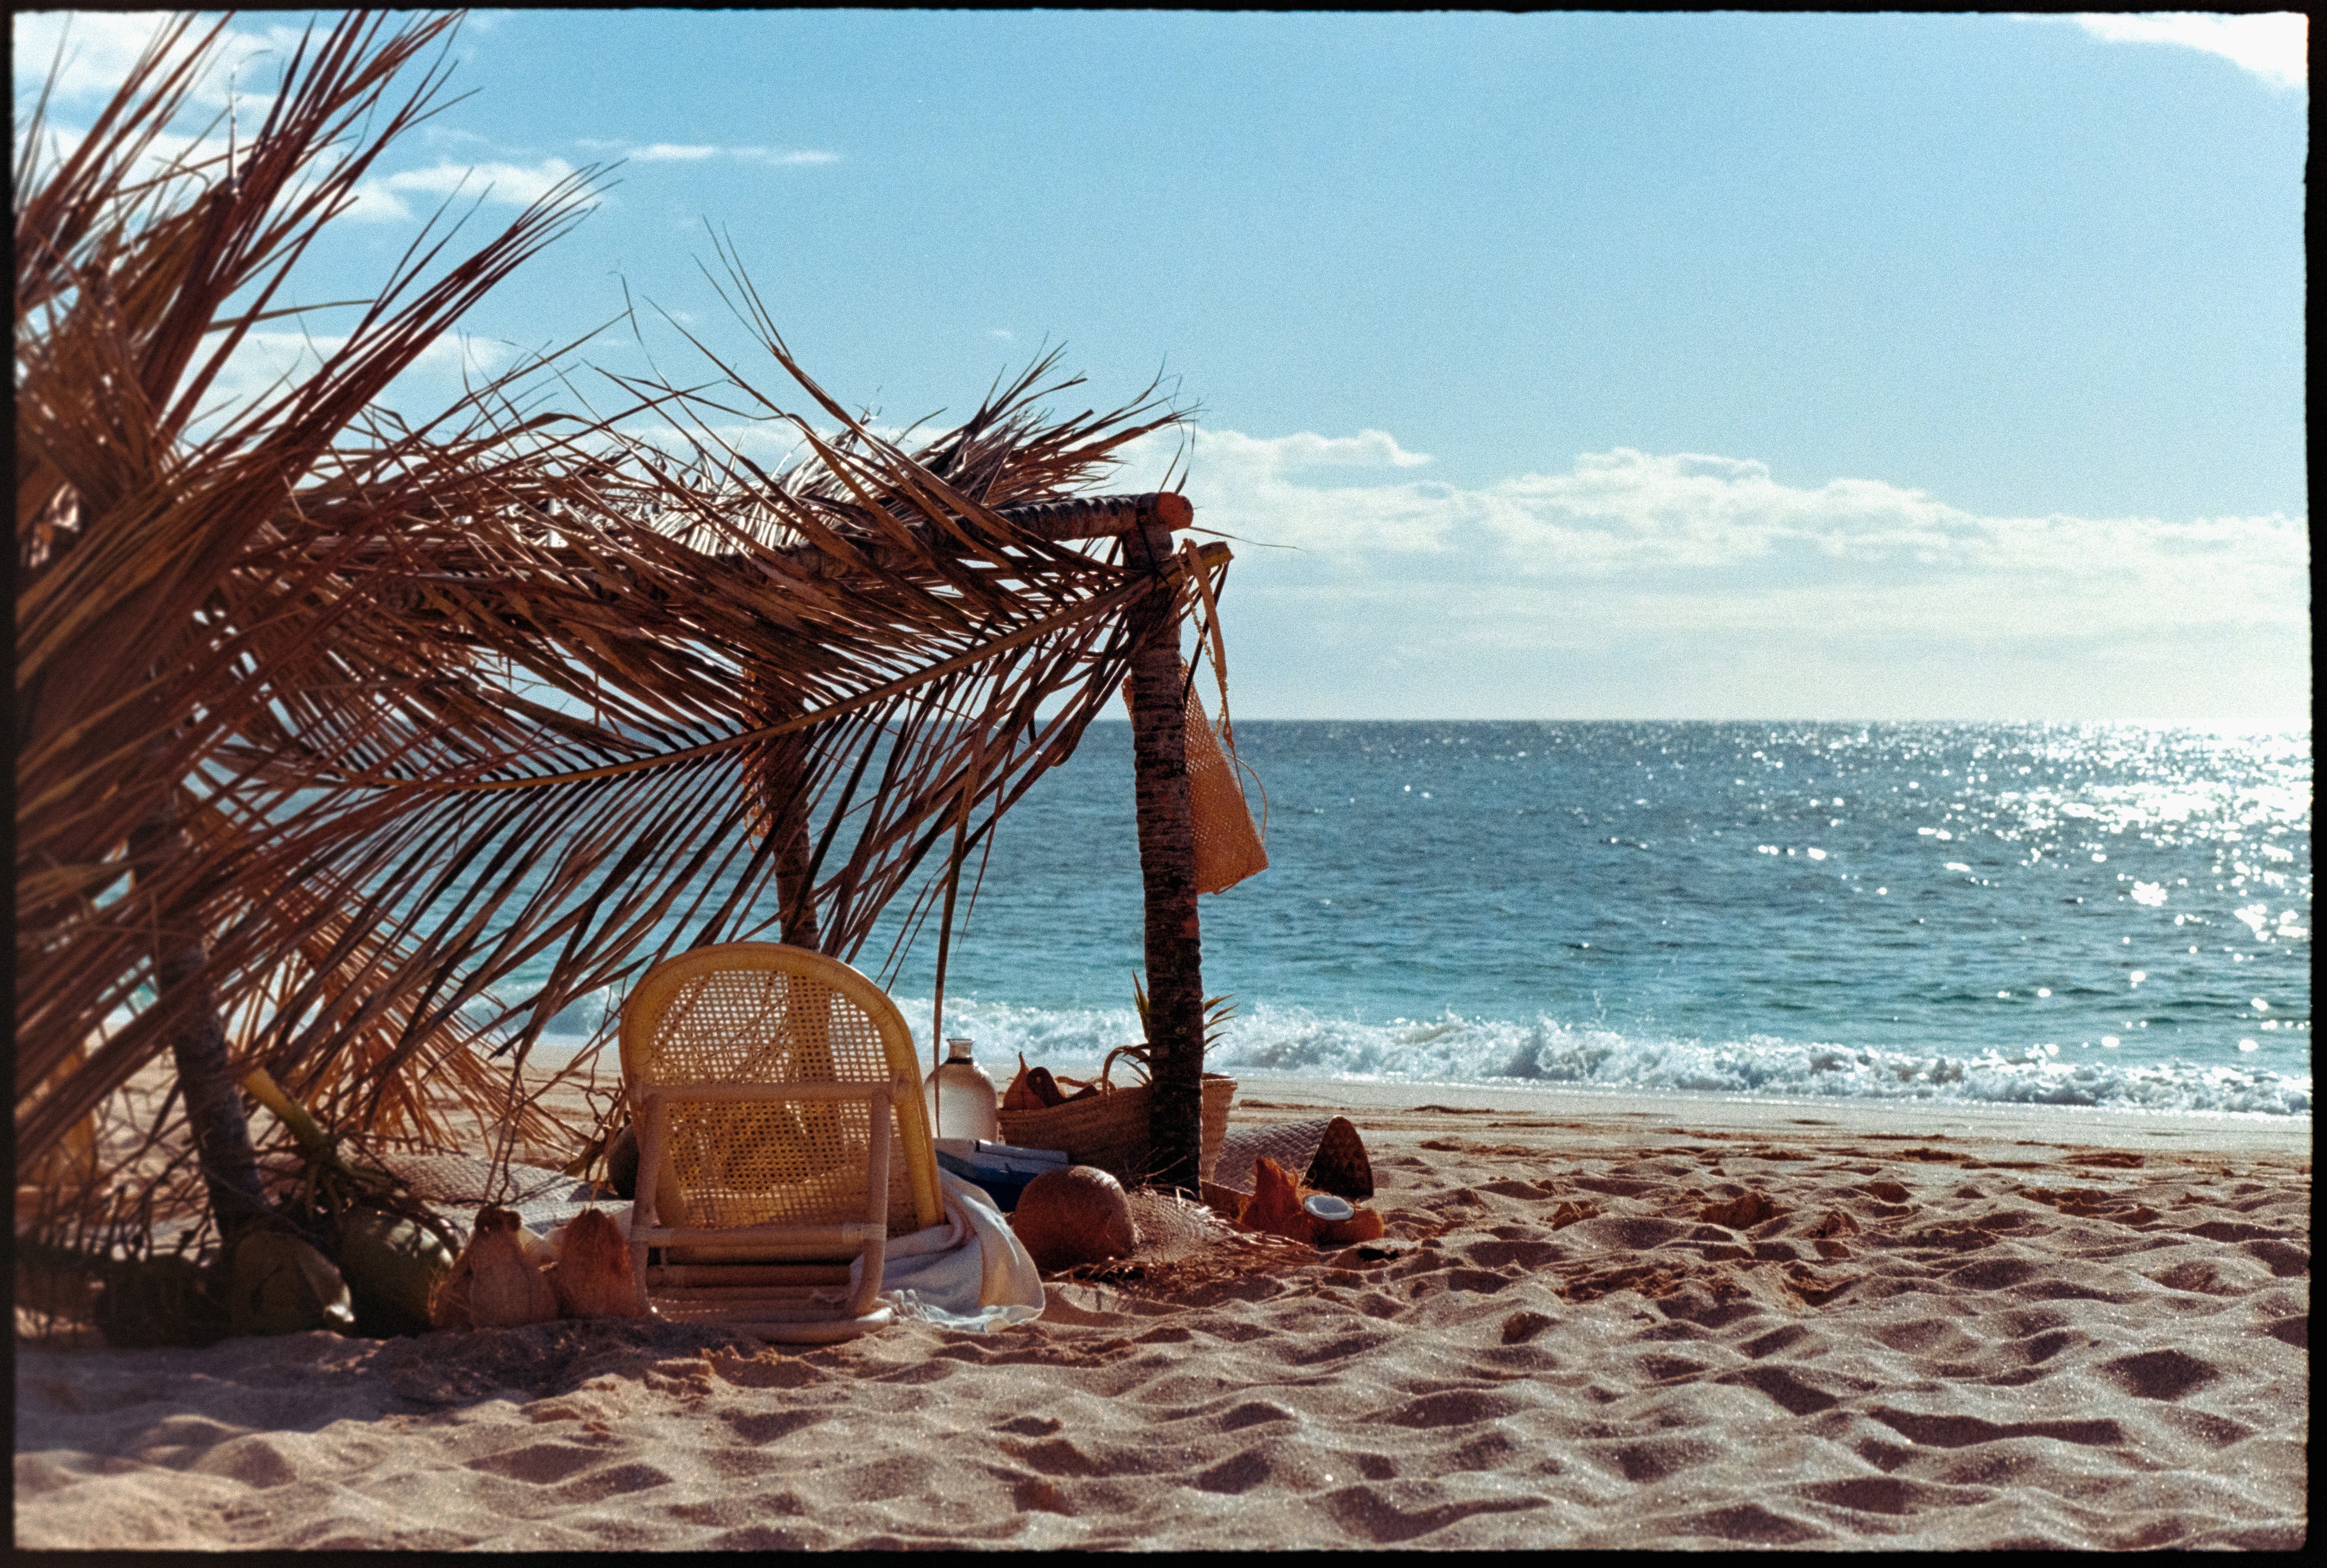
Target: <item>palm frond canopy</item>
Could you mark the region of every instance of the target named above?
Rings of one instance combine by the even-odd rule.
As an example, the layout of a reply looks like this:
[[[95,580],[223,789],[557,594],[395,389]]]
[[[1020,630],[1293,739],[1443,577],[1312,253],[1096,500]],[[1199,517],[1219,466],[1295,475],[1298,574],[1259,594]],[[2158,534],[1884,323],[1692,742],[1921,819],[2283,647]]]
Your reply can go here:
[[[68,1191],[57,1156],[75,1125],[207,1016],[226,1031],[231,1076],[260,1066],[324,1120],[386,1139],[446,1142],[446,1106],[531,1117],[475,1048],[526,1049],[563,1007],[685,947],[778,934],[854,959],[902,892],[915,930],[949,865],[1074,746],[1129,667],[1134,615],[1226,561],[1224,546],[1154,558],[1084,542],[1190,520],[1177,495],[1079,500],[1128,442],[1182,417],[1155,397],[1058,419],[1045,402],[1073,387],[1046,357],[948,431],[889,438],[849,413],[797,365],[733,255],[726,254],[730,303],[815,410],[789,413],[733,365],[699,388],[615,378],[612,413],[528,413],[530,366],[489,382],[416,428],[379,407],[387,387],[487,291],[576,221],[606,174],[585,169],[463,260],[432,229],[316,370],[257,397],[207,407],[222,368],[385,145],[430,113],[443,68],[393,90],[453,19],[385,27],[359,15],[302,44],[260,134],[227,154],[154,160],[217,37],[173,22],[88,135],[57,155],[33,122],[17,168],[17,1177],[83,1221],[110,1202],[104,1171]],[[738,420],[789,432],[800,455],[771,470],[743,452]],[[182,1146],[182,1100],[145,1129],[154,1147]],[[160,1185],[191,1204],[192,1153]]]

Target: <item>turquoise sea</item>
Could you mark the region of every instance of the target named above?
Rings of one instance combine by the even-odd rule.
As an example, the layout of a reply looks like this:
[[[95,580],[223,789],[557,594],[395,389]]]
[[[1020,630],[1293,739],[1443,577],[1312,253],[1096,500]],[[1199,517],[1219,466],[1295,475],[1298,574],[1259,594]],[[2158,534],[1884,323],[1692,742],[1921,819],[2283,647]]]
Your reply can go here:
[[[1251,722],[1237,727],[1240,752],[1266,791],[1269,871],[1202,903],[1206,989],[1236,1003],[1207,1065],[1249,1079],[1272,1073],[1568,1087],[2307,1115],[2311,1107],[2312,761],[2309,733],[2237,733],[2116,724]],[[1128,724],[1097,723],[1070,764],[1047,775],[1005,822],[949,961],[944,1031],[970,1035],[998,1080],[1015,1060],[1087,1064],[1138,1033],[1131,997],[1142,933]],[[934,928],[898,968],[892,988],[927,1046]],[[585,1003],[558,1020],[569,1045],[602,1014]],[[857,958],[869,973],[884,966],[887,930]]]

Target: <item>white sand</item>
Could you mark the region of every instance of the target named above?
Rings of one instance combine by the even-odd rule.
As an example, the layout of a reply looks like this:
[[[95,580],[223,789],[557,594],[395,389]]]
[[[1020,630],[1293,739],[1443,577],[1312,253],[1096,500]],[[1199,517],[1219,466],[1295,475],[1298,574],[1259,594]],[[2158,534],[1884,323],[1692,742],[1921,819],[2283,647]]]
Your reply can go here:
[[[1248,1080],[1238,1119],[1281,1121],[1347,1107],[1368,1137],[1396,1258],[1341,1258],[1150,1301],[1070,1285],[1042,1322],[988,1338],[905,1325],[845,1347],[783,1350],[658,1324],[567,1324],[377,1343],[316,1334],[189,1351],[18,1350],[15,1545],[24,1547],[415,1546],[580,1549],[967,1545],[1198,1547],[1848,1545],[1930,1546],[2298,1545],[2306,1536],[2309,1123],[1304,1083]],[[1775,1201],[1776,1216],[1738,1230],[1698,1218],[1702,1208],[1751,1191]]]

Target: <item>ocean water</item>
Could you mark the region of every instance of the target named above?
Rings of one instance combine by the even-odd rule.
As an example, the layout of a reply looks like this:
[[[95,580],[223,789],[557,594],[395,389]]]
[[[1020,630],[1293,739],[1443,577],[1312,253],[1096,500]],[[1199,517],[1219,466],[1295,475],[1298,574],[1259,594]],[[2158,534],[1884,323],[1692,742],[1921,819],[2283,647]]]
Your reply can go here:
[[[2307,1115],[2311,1108],[2312,764],[2309,733],[2252,734],[2126,725],[1250,722],[1238,727],[1239,751],[1266,791],[1270,870],[1201,903],[1205,989],[1235,1003],[1207,1065],[1249,1080],[1275,1074],[1760,1095]],[[1137,1037],[1132,980],[1141,966],[1141,910],[1128,724],[1103,723],[1005,819],[949,960],[943,1032],[971,1034],[998,1082],[1015,1059],[1079,1067]],[[927,1049],[936,942],[930,929],[895,971],[891,986]],[[857,959],[881,971],[893,921]],[[595,1022],[585,1006],[560,1019],[567,1031]]]

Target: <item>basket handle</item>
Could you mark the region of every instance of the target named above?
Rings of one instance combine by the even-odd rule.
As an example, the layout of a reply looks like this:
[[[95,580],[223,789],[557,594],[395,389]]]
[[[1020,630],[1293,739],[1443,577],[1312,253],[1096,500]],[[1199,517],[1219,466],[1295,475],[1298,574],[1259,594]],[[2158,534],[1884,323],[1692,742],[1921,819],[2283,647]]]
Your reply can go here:
[[[1110,1051],[1102,1065],[1101,1072],[1093,1079],[1079,1079],[1061,1074],[1054,1075],[1054,1081],[1080,1090],[1095,1086],[1104,1094],[1115,1091],[1117,1087],[1111,1082],[1112,1069],[1117,1058],[1127,1058],[1140,1071],[1139,1087],[1151,1081],[1152,1075],[1149,1069],[1149,1047],[1143,1042],[1116,1048]]]

